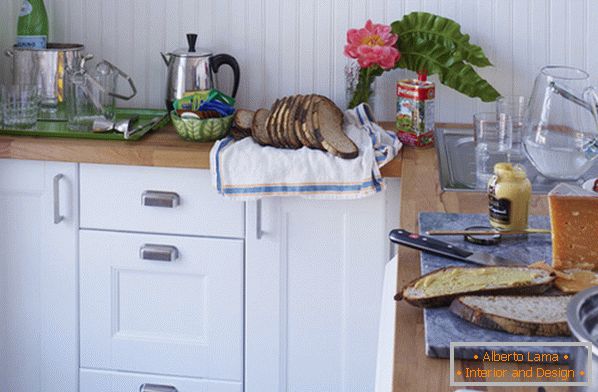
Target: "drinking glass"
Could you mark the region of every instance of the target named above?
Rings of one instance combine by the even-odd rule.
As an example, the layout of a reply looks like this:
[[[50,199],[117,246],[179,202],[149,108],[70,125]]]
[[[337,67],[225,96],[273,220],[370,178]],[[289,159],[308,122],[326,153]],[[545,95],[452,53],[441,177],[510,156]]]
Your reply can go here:
[[[512,117],[506,113],[486,112],[474,114],[474,131],[476,166],[476,174],[478,185],[485,187],[490,179],[494,172],[494,164],[501,162],[510,162],[510,152],[512,148]]]
[[[1,108],[3,125],[8,128],[30,129],[36,126],[40,105],[39,89],[33,85],[7,85],[1,87]]]
[[[497,101],[496,106],[497,113],[504,113],[510,115],[512,120],[512,146],[510,154],[511,161],[521,161],[525,159],[522,143],[522,139],[525,125],[525,114],[529,101],[528,97],[517,95],[500,97]]]

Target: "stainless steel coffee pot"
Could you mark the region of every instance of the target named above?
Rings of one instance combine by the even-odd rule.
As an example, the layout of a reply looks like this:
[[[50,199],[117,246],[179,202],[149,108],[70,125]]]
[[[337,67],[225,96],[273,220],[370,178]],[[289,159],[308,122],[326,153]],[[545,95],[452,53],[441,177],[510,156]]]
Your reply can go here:
[[[214,76],[222,65],[227,65],[232,68],[234,75],[234,84],[231,96],[235,97],[239,86],[240,76],[240,71],[238,63],[234,57],[226,54],[213,55],[211,51],[203,49],[196,49],[197,34],[187,34],[188,48],[180,49],[173,52],[165,53],[161,53],[163,59],[168,69],[166,106],[171,111],[173,101],[182,98],[187,93],[213,89],[217,89],[217,80]]]

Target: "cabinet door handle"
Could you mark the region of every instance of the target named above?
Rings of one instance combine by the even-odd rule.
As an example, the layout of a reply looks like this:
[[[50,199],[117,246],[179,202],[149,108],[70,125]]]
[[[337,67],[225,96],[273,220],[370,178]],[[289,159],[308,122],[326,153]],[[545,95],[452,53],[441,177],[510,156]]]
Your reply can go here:
[[[176,193],[172,192],[150,191],[144,191],[142,194],[141,201],[143,206],[159,207],[168,208],[174,208],[180,205],[180,196]]]
[[[54,224],[58,224],[64,220],[64,216],[60,215],[60,180],[64,178],[64,174],[57,174],[53,179],[53,213],[54,217],[53,218]]]
[[[260,198],[256,203],[256,238],[260,241],[263,235],[262,224],[262,201]]]
[[[139,391],[142,392],[178,392],[177,388],[173,386],[166,385],[150,384],[142,384],[140,387]]]
[[[172,262],[179,258],[179,252],[177,248],[173,246],[148,244],[145,244],[140,248],[139,255],[142,260],[155,261],[159,261]]]

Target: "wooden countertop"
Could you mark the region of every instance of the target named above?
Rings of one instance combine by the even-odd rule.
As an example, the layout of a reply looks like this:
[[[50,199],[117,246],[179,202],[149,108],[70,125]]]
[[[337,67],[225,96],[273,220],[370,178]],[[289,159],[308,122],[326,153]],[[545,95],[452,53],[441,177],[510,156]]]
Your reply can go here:
[[[153,131],[137,142],[111,141],[17,136],[0,136],[0,158],[88,163],[186,168],[209,169],[209,153],[213,143],[198,143],[185,141],[179,137],[173,127],[170,125],[159,130]],[[382,174],[387,177],[401,177],[401,157],[400,155],[382,169]],[[384,123],[390,129],[394,128],[392,123]]]
[[[487,213],[487,199],[484,193],[473,193],[441,192],[438,176],[438,165],[435,149],[421,149],[405,148],[403,152],[403,174],[401,180],[401,226],[409,231],[418,232],[417,218],[419,212],[476,213]],[[436,392],[453,391],[460,388],[449,387],[449,360],[427,358],[424,349],[423,311],[400,301],[397,305],[396,312],[395,353],[393,387],[393,392]],[[405,247],[400,247],[398,255],[398,287],[402,287],[420,275],[419,252]],[[535,196],[532,201],[531,214],[544,215],[548,212],[546,197]],[[506,388],[492,387],[477,387],[472,389],[494,392],[503,392]],[[537,387],[514,388],[510,386],[509,391],[537,392]],[[462,361],[457,363],[456,370],[475,363]],[[546,388],[551,392],[568,390],[565,388]]]

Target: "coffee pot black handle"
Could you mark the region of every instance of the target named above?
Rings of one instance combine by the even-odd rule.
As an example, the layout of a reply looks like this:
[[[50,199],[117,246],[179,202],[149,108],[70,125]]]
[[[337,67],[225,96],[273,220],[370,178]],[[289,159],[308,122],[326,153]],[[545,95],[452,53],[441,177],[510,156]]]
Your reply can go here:
[[[221,65],[227,65],[231,67],[233,71],[234,77],[234,85],[232,93],[232,97],[235,98],[239,87],[240,79],[240,69],[237,60],[233,57],[227,54],[218,54],[210,58],[210,65],[213,72],[217,73]]]

